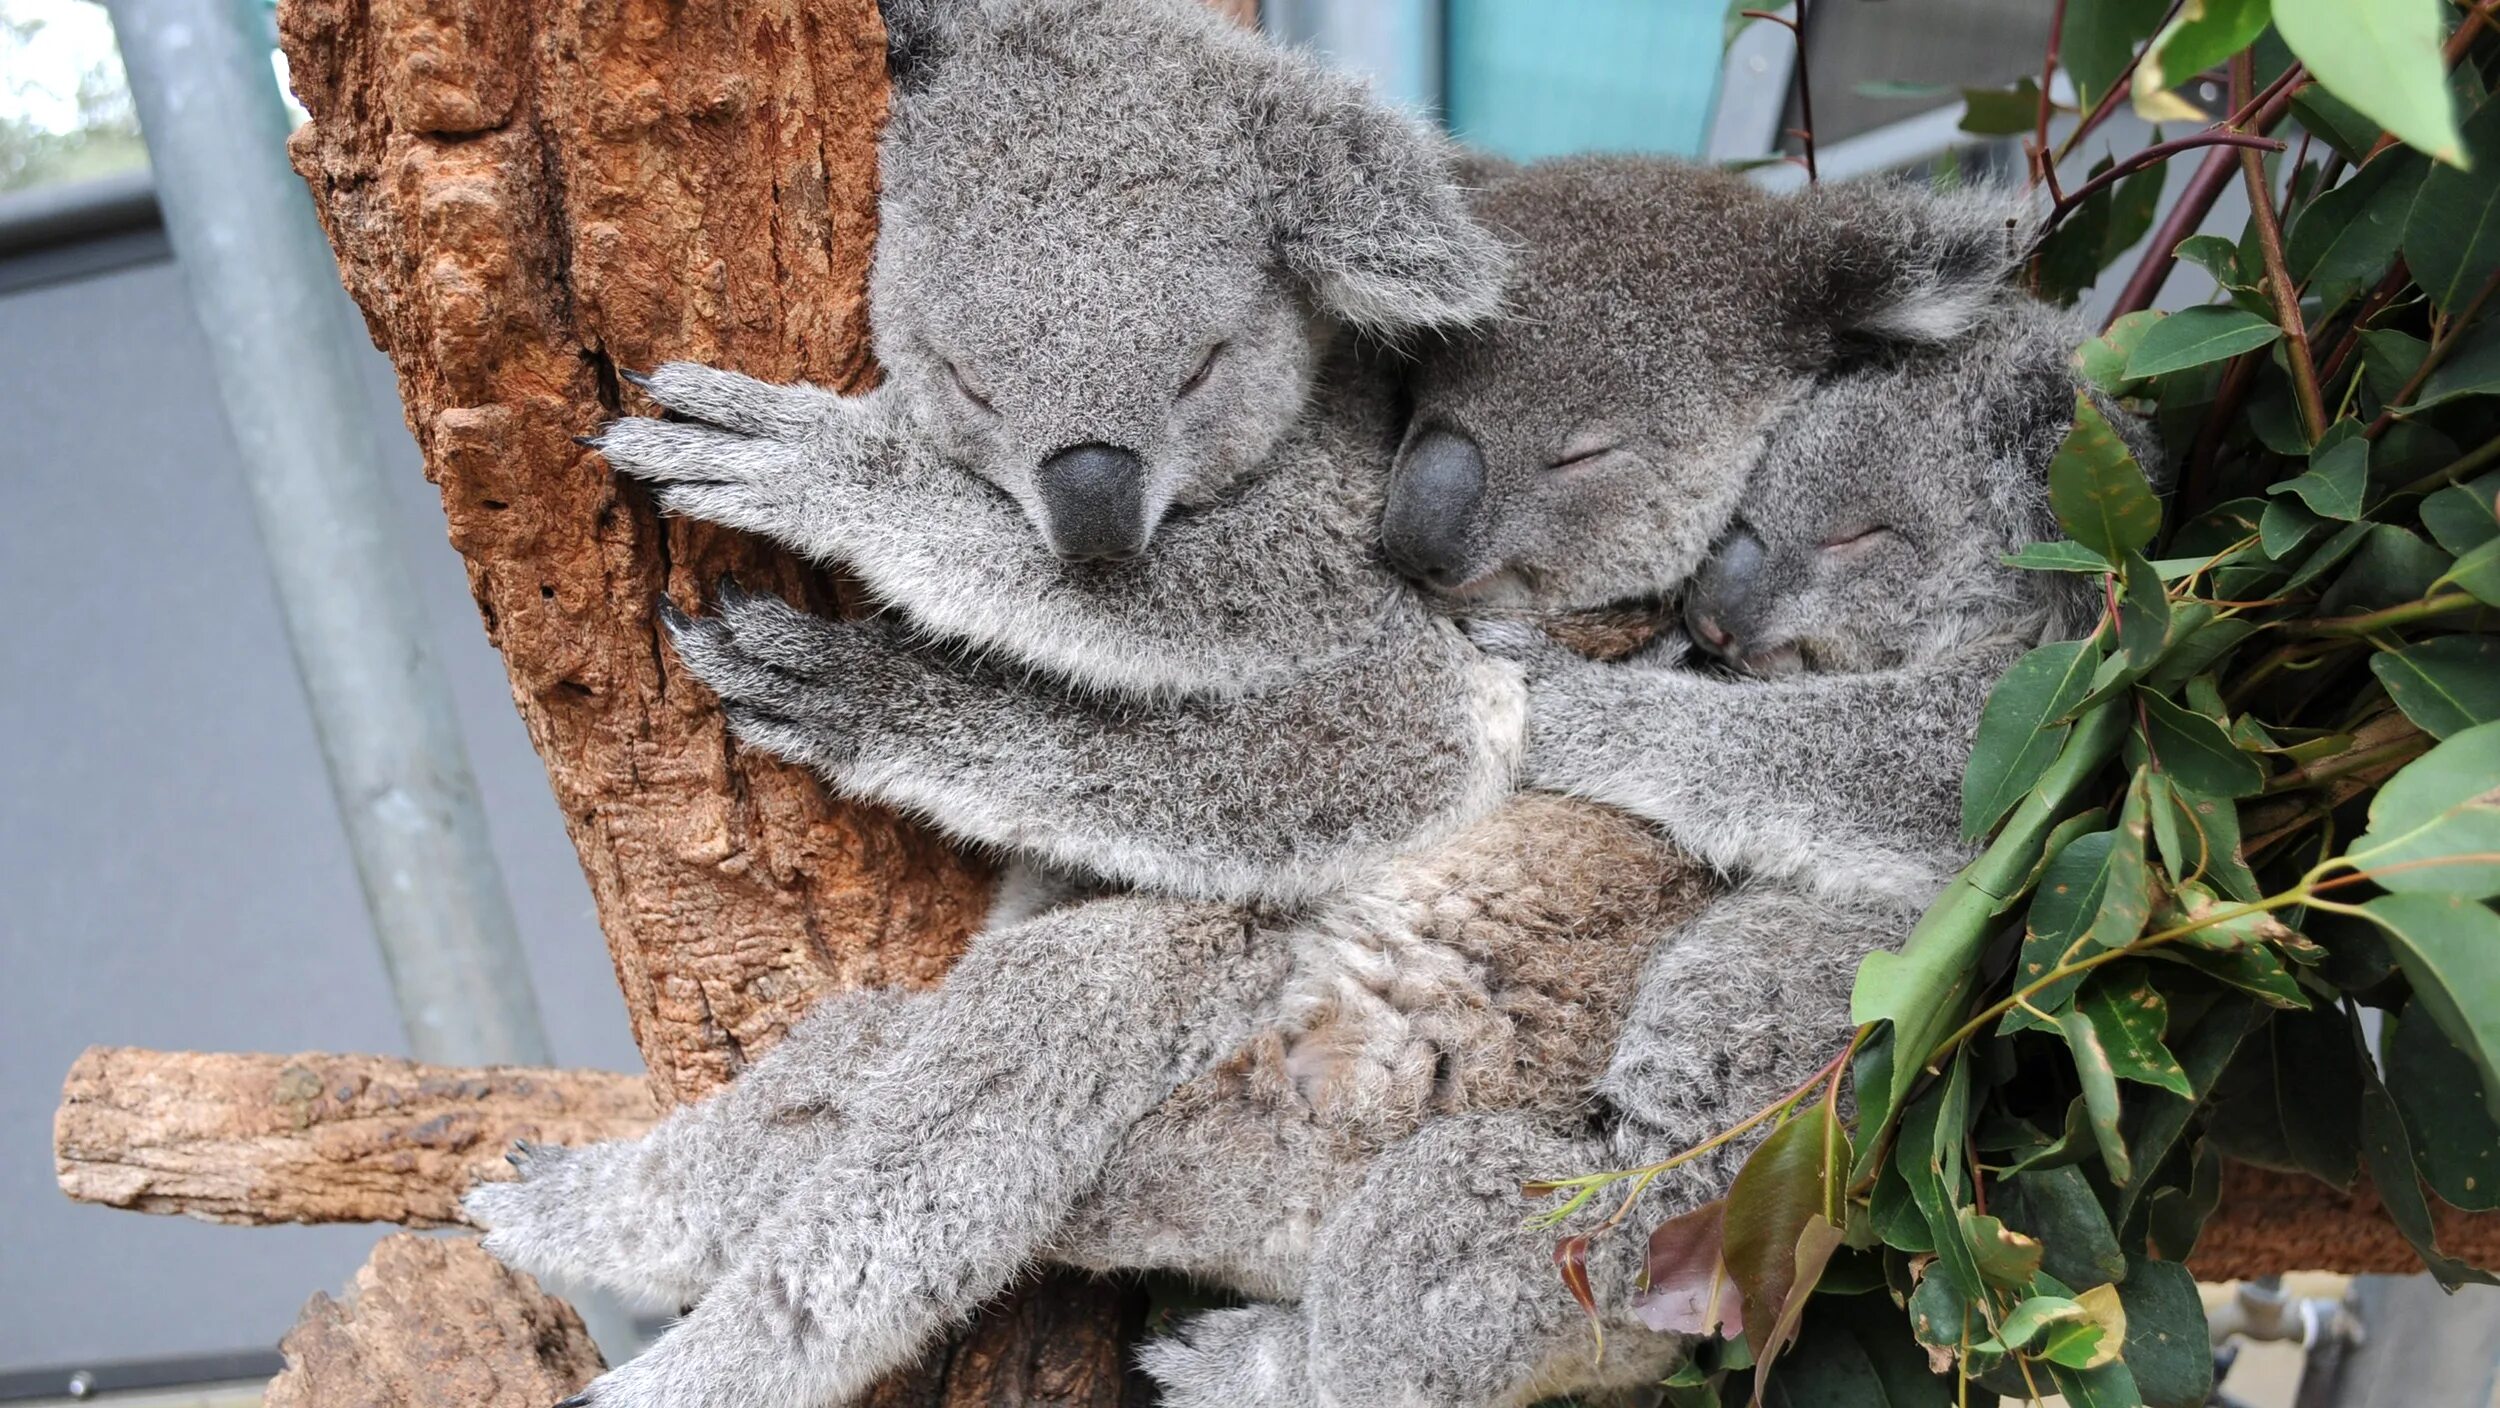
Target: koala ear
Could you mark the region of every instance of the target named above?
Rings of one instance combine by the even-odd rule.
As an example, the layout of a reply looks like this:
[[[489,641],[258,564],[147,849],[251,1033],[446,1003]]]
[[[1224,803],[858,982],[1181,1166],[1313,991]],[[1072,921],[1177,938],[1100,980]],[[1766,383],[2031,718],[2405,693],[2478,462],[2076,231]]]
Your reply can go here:
[[[1500,243],[1468,215],[1450,143],[1418,121],[1375,100],[1356,82],[1283,56],[1255,88],[1246,107],[1255,179],[1261,182],[1272,240],[1284,266],[1303,282],[1321,307],[1352,324],[1383,333],[1480,321],[1498,310],[1506,258]]]
[[[877,0],[886,31],[889,73],[896,86],[909,87],[925,81],[942,55],[948,37],[973,0]]]
[[[1794,290],[1808,303],[1802,311],[1837,334],[1885,342],[1931,346],[1965,333],[2011,290],[2010,276],[2035,240],[2043,216],[2038,203],[2012,191],[1992,187],[1940,193],[1893,180],[1841,183],[1797,195],[1787,252],[1797,265],[1788,272]]]

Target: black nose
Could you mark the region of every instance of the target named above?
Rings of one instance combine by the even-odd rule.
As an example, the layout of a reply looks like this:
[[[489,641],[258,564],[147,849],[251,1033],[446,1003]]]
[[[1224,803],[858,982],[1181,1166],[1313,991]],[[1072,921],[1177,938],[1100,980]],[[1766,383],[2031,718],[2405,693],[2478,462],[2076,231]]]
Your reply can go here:
[[[1709,558],[1695,575],[1683,607],[1688,631],[1702,647],[1724,659],[1738,659],[1744,652],[1743,635],[1760,624],[1752,609],[1767,563],[1765,545],[1748,529],[1739,525],[1728,531],[1713,548]]]
[[[1486,487],[1486,465],[1478,444],[1459,432],[1437,428],[1421,432],[1408,444],[1393,471],[1382,526],[1384,547],[1392,563],[1405,573],[1430,586],[1446,589],[1461,585],[1473,576],[1470,549],[1471,530]]]
[[[1045,536],[1054,552],[1064,559],[1123,561],[1142,553],[1148,536],[1143,506],[1144,468],[1139,456],[1127,449],[1096,443],[1073,446],[1053,454],[1041,463],[1034,478],[1045,516]]]

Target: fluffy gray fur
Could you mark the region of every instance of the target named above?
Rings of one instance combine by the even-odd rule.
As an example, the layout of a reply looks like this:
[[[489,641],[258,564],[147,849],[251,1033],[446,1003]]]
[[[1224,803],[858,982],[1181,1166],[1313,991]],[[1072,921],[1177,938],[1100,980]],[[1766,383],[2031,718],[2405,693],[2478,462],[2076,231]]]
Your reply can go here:
[[[1279,1300],[1204,1317],[1147,1354],[1175,1404],[1496,1403],[1652,1378],[1680,1349],[1624,1316],[1634,1261],[1625,1247],[1602,1247],[1594,1264],[1610,1322],[1608,1359],[1593,1365],[1585,1322],[1552,1280],[1546,1239],[1521,1230],[1520,1180],[1654,1158],[1697,1141],[1804,1076],[1846,1029],[1846,987],[1857,956],[1906,929],[1904,907],[1748,880],[1723,900],[1666,839],[1585,804],[1529,796],[1298,920],[1136,897],[1076,905],[985,936],[938,995],[845,997],[813,1016],[720,1098],[675,1114],[647,1140],[537,1155],[524,1183],[481,1188],[471,1202],[499,1255],[701,1307],[655,1354],[602,1381],[597,1402],[804,1404],[842,1395],[903,1358],[1037,1255],[1096,1267],[1175,1267]],[[1994,438],[1919,432],[1890,457],[1866,455],[1865,389],[2008,394],[2053,422],[2072,405],[2061,349],[2043,333],[2050,378],[1986,382],[1990,354],[1965,350],[1882,364],[1837,380],[1776,423],[1744,522],[1768,539],[1787,486],[1831,482],[1863,510],[1954,497],[2036,506],[2048,433],[2011,456]],[[1991,556],[2028,532],[1982,511],[1953,521],[1978,544],[1940,540],[1933,574],[1834,576],[1820,600],[1837,621],[1828,666],[1873,599],[1958,585],[2036,631],[2040,600]],[[1721,1188],[1734,1150],[1651,1194],[1663,1217]],[[1768,693],[1822,683],[1810,674],[1754,686]],[[2008,313],[2019,346],[2038,314]]]
[[[848,562],[944,649],[747,600],[681,628],[680,649],[748,736],[814,764],[843,789],[916,807],[957,834],[1181,896],[1298,896],[1374,876],[1296,916],[1145,895],[1072,904],[985,934],[939,995],[846,1001],[812,1018],[720,1100],[675,1115],[647,1140],[529,1157],[523,1182],[479,1189],[470,1205],[499,1255],[700,1304],[658,1347],[593,1385],[597,1404],[803,1407],[856,1393],[1043,1254],[1095,1265],[1183,1265],[1277,1295],[1305,1286],[1334,1213],[1381,1151],[1442,1116],[1490,1108],[1574,1123],[1598,1074],[1575,1063],[1631,1012],[1633,961],[1698,910],[1708,883],[1661,838],[1593,805],[1503,796],[1520,726],[1518,670],[1482,659],[1376,562],[1370,534],[1394,440],[1381,367],[1345,348],[1334,326],[1462,319],[1475,311],[1435,251],[1488,247],[1439,217],[1431,145],[1327,80],[1171,3],[969,3],[897,14],[907,76],[886,154],[889,202],[873,308],[893,383],[855,399],[674,365],[649,386],[684,422],[623,421],[606,438],[617,467],[657,485],[661,503]],[[1058,505],[1034,471],[1070,445],[1117,445],[1140,463],[1148,553],[1124,563],[1062,559]],[[1752,1066],[1709,1060],[1693,1100],[1721,1112],[1750,1099]],[[1765,325],[1712,294],[1694,320],[1745,343]],[[1730,199],[1720,239],[1758,244],[1760,206]],[[1893,258],[1918,263],[1934,231],[1913,221],[1893,229]],[[1733,349],[1681,369],[1696,382],[1755,363]],[[1212,309],[1229,345],[1210,367],[1192,352]],[[1105,765],[1181,793],[1120,791]],[[1939,318],[1907,310],[1890,321],[1923,338]],[[1828,982],[1876,931],[1852,927]],[[1742,947],[1751,929],[1667,949]],[[1161,397],[1154,424],[1123,397]],[[1164,1360],[1176,1396],[1196,1371]]]

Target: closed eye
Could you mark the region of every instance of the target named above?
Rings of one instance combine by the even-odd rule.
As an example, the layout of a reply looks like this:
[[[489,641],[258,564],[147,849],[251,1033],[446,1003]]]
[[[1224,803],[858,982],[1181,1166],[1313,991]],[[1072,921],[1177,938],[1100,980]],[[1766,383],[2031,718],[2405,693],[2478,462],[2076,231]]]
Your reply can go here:
[[[1823,551],[1837,551],[1870,546],[1892,535],[1894,530],[1884,525],[1874,525],[1842,532],[1827,539],[1819,545]]]
[[[1618,443],[1610,442],[1596,443],[1576,440],[1564,447],[1561,453],[1547,464],[1548,471],[1561,471],[1591,465],[1617,452],[1621,447]]]
[[[996,413],[990,401],[973,386],[953,360],[947,358],[945,365],[956,389],[968,400],[985,412]]]
[[[1219,341],[1207,350],[1201,361],[1179,389],[1178,395],[1185,396],[1199,389],[1207,382],[1229,344]]]

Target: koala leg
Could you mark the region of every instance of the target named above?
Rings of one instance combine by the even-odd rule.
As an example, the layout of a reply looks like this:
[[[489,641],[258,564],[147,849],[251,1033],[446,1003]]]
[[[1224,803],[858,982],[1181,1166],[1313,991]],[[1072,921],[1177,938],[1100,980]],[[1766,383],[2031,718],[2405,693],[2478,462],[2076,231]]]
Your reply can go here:
[[[1559,1132],[1550,1120],[1502,1112],[1444,1118],[1384,1153],[1321,1229],[1299,1306],[1262,1306],[1201,1316],[1141,1351],[1141,1364],[1163,1389],[1165,1403],[1197,1408],[1503,1408],[1565,1391],[1589,1391],[1655,1382],[1682,1351],[1682,1341],[1653,1334],[1621,1313],[1639,1266],[1639,1240],[1627,1234],[1599,1242],[1589,1265],[1608,1315],[1605,1351],[1552,1266],[1555,1233],[1526,1226],[1537,1207],[1519,1193],[1522,1182],[1602,1169],[1610,1152],[1601,1140]]]
[[[669,617],[679,657],[720,696],[734,728],[746,742],[811,766],[842,790],[923,813],[952,834],[1038,856],[1049,864],[1175,894],[1248,901],[1304,898],[1400,847],[1487,812],[1508,794],[1519,726],[1515,680],[1477,662],[1456,633],[1441,628],[1382,634],[1371,649],[1289,683],[1238,697],[1116,702],[923,648],[886,623],[821,620],[775,598],[728,592],[714,618]],[[1310,766],[1313,739],[1361,738],[1363,747],[1335,752],[1328,768]]]
[[[512,1157],[520,1178],[480,1185],[463,1200],[469,1220],[489,1230],[484,1245],[499,1259],[527,1271],[601,1285],[651,1307],[673,1310],[694,1302],[746,1252],[756,1228],[824,1159],[841,1124],[840,1106],[883,1044],[893,1039],[933,995],[892,990],[840,994],[824,1000],[732,1085],[697,1104],[679,1108],[642,1137],[573,1148],[528,1144]]]
[[[1078,905],[980,936],[900,1044],[889,1045],[847,1103],[835,1147],[760,1230],[742,1258],[653,1349],[593,1383],[584,1401],[606,1408],[812,1408],[859,1393],[1002,1288],[1043,1248],[1131,1127],[1188,1075],[1242,1039],[1261,1018],[1283,974],[1289,947],[1240,908],[1125,895]]]

